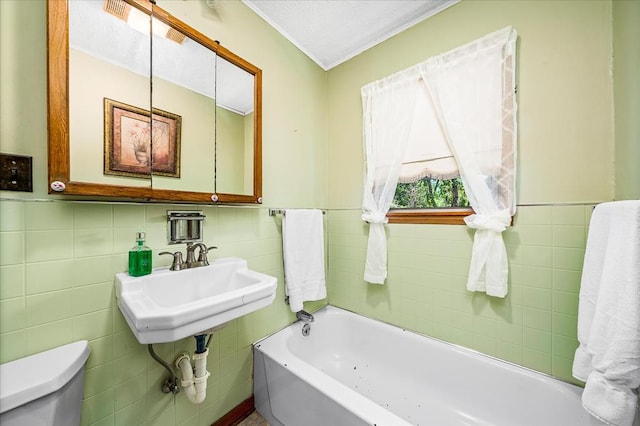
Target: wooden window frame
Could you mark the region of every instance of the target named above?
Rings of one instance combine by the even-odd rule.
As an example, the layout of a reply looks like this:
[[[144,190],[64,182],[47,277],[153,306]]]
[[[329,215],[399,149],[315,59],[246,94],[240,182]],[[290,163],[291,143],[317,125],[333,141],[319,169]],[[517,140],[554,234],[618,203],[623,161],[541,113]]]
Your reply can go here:
[[[462,208],[444,208],[422,209],[393,209],[388,212],[387,216],[389,223],[424,224],[465,225],[464,218],[475,213],[471,207],[466,207]]]

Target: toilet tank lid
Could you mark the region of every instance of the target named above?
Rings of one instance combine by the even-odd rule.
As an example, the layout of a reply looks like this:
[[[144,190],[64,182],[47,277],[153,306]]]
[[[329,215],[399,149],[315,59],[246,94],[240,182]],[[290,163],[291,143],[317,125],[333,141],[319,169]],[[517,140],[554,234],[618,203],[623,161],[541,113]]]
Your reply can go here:
[[[61,388],[72,379],[75,375],[84,365],[89,355],[90,351],[87,340],[82,340],[29,356],[0,365],[0,414],[54,392]]]

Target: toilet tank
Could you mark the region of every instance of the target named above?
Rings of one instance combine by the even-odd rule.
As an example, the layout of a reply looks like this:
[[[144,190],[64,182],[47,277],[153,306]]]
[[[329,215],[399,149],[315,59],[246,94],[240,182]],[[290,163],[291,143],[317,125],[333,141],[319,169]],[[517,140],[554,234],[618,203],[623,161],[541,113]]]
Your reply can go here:
[[[90,352],[87,340],[82,340],[0,365],[0,422],[1,426],[24,425],[35,426],[76,425],[80,423],[84,382],[84,367]]]

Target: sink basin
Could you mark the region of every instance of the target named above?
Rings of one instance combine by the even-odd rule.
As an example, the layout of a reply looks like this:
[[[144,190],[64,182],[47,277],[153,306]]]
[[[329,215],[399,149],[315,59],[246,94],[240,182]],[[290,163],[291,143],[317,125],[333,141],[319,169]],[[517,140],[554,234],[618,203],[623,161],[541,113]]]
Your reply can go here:
[[[154,269],[151,274],[141,277],[132,277],[125,273],[117,273],[115,281],[117,302],[120,310],[139,342],[145,344],[171,342],[187,337],[208,332],[234,319],[271,304],[275,297],[277,281],[275,277],[253,271],[248,268],[246,260],[238,258],[222,258],[214,261],[208,266],[176,271],[170,271],[168,267]]]

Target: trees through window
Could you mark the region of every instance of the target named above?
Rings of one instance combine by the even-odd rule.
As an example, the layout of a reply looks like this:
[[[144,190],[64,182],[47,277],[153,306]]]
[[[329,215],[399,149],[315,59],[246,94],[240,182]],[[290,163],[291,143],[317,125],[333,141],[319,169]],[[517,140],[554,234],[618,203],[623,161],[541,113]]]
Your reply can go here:
[[[447,179],[438,179],[427,177],[411,183],[399,183],[396,189],[395,195],[391,207],[393,209],[418,209],[441,208],[450,208],[469,207],[469,202],[461,178]]]

